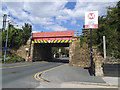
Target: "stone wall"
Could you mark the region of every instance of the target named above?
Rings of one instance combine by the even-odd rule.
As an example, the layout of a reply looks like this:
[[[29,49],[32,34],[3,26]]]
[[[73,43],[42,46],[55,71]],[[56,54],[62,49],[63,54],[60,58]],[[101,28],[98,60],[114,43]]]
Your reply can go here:
[[[81,48],[80,45],[80,37],[73,37],[72,44],[71,42],[70,46],[69,57],[70,55],[69,60],[69,64],[73,66],[87,67],[90,67],[90,61],[91,63],[90,58],[90,51],[88,47],[88,44],[86,43],[85,42]]]
[[[88,67],[89,69],[91,65],[90,52],[90,48],[89,48],[87,43],[83,43],[83,45],[84,46],[80,47],[80,38],[78,37],[73,37],[72,43],[70,44],[69,57],[69,64],[73,66]],[[97,47],[94,47],[93,45],[93,67],[94,71],[93,69],[95,76],[103,76],[104,75],[102,66],[103,64],[103,58],[100,54],[100,53],[97,52]]]
[[[33,44],[31,43],[31,39],[29,39],[26,44],[27,45],[24,45],[20,46],[17,50],[13,49],[10,49],[10,52],[18,55],[19,56],[20,56],[26,60],[27,62],[31,61],[44,60],[51,60],[52,58],[52,47],[50,46],[45,46],[42,44]],[[28,50],[25,49],[28,48]]]
[[[16,54],[21,57],[25,59],[26,59],[27,62],[29,58],[29,61],[31,61],[29,54],[30,52],[30,45],[31,47],[30,43],[31,45],[31,39],[29,39],[26,44],[27,45],[24,45],[20,46],[17,50],[15,49],[10,49],[10,52]],[[25,49],[28,48],[28,50]]]
[[[101,57],[97,56],[95,57],[94,58],[94,70],[95,76],[104,76],[103,69],[102,64],[103,66],[103,63]]]
[[[97,47],[94,47],[93,45],[93,61],[94,65],[93,63],[94,67],[94,69],[93,67],[94,71],[93,69],[95,76],[104,76],[103,69],[102,64],[103,66],[103,57],[99,54],[101,53],[97,52]]]

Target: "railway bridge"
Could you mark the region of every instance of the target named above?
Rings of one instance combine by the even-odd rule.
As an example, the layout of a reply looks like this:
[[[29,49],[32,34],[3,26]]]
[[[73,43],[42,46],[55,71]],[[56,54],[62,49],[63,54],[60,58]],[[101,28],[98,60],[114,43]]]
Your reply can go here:
[[[72,43],[72,38],[74,35],[74,31],[57,31],[53,32],[43,32],[33,33],[32,37],[31,50],[31,56],[33,61],[42,60],[52,60],[53,56],[52,51],[52,47],[69,47],[70,43]]]

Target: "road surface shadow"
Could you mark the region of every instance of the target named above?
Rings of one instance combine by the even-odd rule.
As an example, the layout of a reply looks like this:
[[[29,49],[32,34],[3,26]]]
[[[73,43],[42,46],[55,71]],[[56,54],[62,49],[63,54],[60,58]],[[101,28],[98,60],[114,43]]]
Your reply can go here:
[[[95,76],[95,72],[93,71],[92,71],[91,67],[84,67],[84,69],[87,69],[90,75],[91,76]]]
[[[69,63],[69,59],[60,58],[57,58],[53,59],[48,61],[49,60],[44,60],[49,62],[50,62],[63,63]]]

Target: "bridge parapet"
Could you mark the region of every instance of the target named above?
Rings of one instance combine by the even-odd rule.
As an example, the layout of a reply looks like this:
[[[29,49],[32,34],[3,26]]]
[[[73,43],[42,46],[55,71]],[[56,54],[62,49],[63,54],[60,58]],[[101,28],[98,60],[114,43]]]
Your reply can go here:
[[[32,43],[71,43],[72,42],[72,38],[74,35],[74,31],[58,31],[54,32],[45,32],[33,33],[33,39]]]

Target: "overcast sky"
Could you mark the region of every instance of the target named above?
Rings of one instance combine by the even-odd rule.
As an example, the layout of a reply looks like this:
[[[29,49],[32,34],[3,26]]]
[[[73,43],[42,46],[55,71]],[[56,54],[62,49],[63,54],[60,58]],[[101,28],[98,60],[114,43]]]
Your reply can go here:
[[[77,30],[81,31],[85,22],[84,23],[85,17],[85,12],[88,11],[97,11],[99,12],[99,16],[104,15],[105,15],[107,10],[106,7],[111,6],[115,6],[118,0],[99,0],[99,2],[97,2],[94,0],[91,2],[86,1],[86,2],[82,0],[70,0],[73,2],[69,2],[69,0],[59,0],[61,1],[55,0],[51,2],[48,2],[48,0],[45,3],[45,0],[44,1],[38,0],[36,2],[31,0],[33,2],[28,2],[28,0],[27,1],[27,2],[22,1],[16,2],[8,2],[6,1],[2,2],[2,6],[0,12],[0,28],[2,25],[2,18],[3,14],[11,15],[9,16],[11,17],[7,18],[11,20],[13,25],[18,28],[21,28],[21,27],[24,23],[28,23],[32,25],[33,27],[33,32],[39,32],[44,31],[42,32],[55,31],[67,31],[72,30],[77,31]],[[18,27],[17,26],[18,24]]]

